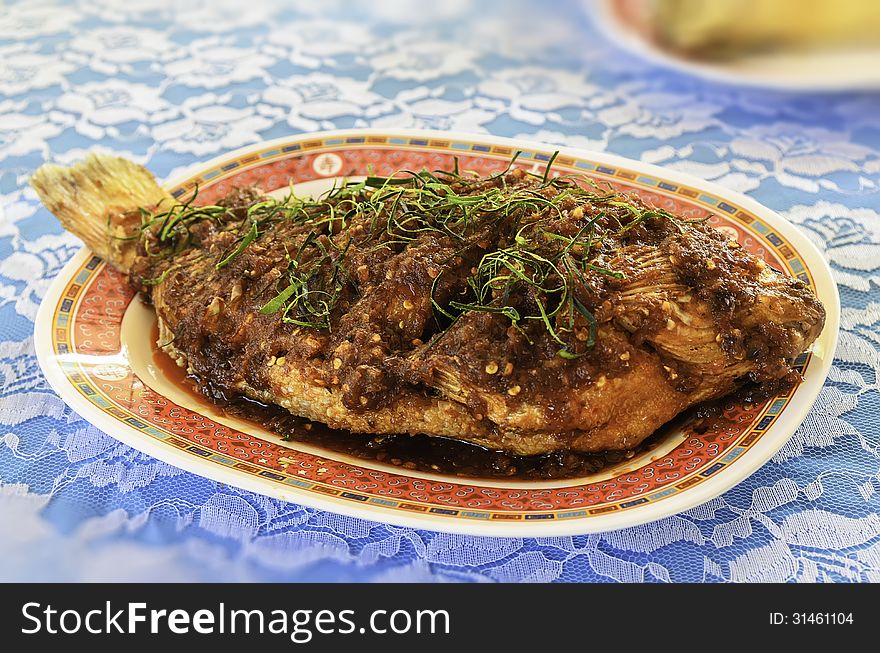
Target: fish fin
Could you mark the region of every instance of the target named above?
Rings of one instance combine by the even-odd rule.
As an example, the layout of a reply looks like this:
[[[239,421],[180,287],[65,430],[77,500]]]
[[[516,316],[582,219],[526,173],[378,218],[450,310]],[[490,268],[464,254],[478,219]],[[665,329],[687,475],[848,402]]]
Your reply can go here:
[[[444,393],[448,398],[461,403],[466,403],[467,399],[467,392],[461,385],[457,376],[449,370],[439,367],[435,367],[433,375],[428,381],[428,385]]]
[[[121,157],[91,152],[82,162],[68,168],[48,163],[40,167],[30,179],[30,183],[47,209],[55,215],[65,228],[83,240],[93,252],[121,271],[128,271],[136,255],[137,241],[136,236],[141,223],[140,207],[151,209],[164,202],[174,202],[166,190],[160,187],[151,173],[144,167]]]

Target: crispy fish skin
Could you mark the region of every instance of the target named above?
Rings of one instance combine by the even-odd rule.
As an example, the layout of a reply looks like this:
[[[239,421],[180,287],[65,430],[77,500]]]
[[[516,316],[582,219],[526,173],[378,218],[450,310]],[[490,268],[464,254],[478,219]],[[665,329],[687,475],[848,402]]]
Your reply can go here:
[[[281,221],[262,231],[233,258],[229,255],[242,241],[235,228],[260,195],[252,189],[236,190],[225,200],[228,210],[221,219],[194,224],[187,246],[167,258],[148,255],[157,245],[156,228],[147,229],[141,239],[127,239],[140,222],[138,207],[152,208],[170,200],[146,170],[117,157],[94,156],[72,169],[41,167],[32,182],[45,205],[92,249],[125,273],[155,305],[165,350],[200,379],[208,396],[242,395],[281,406],[295,414],[355,433],[419,433],[454,438],[526,455],[558,450],[598,451],[633,448],[676,414],[696,403],[728,394],[744,382],[777,379],[791,373],[788,361],[807,348],[822,330],[825,310],[803,283],[775,272],[706,224],[679,224],[659,215],[628,225],[633,206],[648,210],[637,197],[560,201],[552,213],[487,219],[468,233],[467,248],[448,234],[426,230],[401,247],[387,239],[375,247],[345,247],[368,233],[377,216],[354,214],[344,230],[310,224]],[[558,252],[555,234],[582,233],[587,222],[603,232],[575,298],[592,312],[594,327],[577,314],[566,332],[577,355],[561,356],[559,341],[537,320],[513,327],[508,316],[497,312],[467,312],[439,329],[435,303],[447,303],[468,293],[468,280],[486,254],[509,247],[510,219],[527,220],[536,255]],[[317,244],[324,251],[346,251],[344,285],[323,329],[283,322],[278,313],[261,311],[284,286],[292,253]],[[463,185],[475,193],[501,186],[555,201],[561,187],[542,187],[516,169],[503,176]],[[524,316],[541,300],[525,291],[509,299]],[[137,189],[126,202],[125,188]]]
[[[309,362],[309,353],[316,353],[321,349],[318,341],[305,336],[296,354],[289,348],[283,356],[266,355],[268,351],[280,351],[259,343],[253,357],[264,362],[261,368],[242,374],[228,372],[236,365],[218,366],[209,362],[218,360],[210,356],[188,354],[189,346],[177,344],[181,325],[177,318],[176,303],[169,306],[163,293],[168,286],[161,284],[155,288],[153,298],[160,324],[159,343],[165,343],[163,349],[180,365],[203,381],[200,389],[211,398],[224,400],[239,394],[265,403],[278,405],[297,415],[326,424],[332,428],[364,433],[428,433],[483,444],[491,443],[493,434],[490,425],[473,418],[465,406],[440,397],[426,397],[418,393],[401,391],[394,401],[373,410],[358,412],[350,410],[343,404],[339,387],[328,387],[321,379],[321,366]],[[247,314],[240,318],[229,314],[235,307],[225,306],[225,318],[229,324],[239,324],[229,339],[248,339]],[[198,310],[194,316],[202,324],[195,332],[216,329],[215,319],[221,314],[212,312],[211,301],[206,310]],[[218,356],[229,354],[233,364],[249,356],[226,351],[215,351]],[[211,375],[217,376],[218,371],[231,377],[222,383],[210,382]]]

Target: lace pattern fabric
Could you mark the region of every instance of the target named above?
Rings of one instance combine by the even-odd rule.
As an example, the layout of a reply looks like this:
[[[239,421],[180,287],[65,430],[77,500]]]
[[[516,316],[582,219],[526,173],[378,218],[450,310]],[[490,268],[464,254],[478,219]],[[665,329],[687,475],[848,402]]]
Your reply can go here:
[[[448,2],[414,12],[405,2],[280,4],[266,0],[194,2],[103,0],[89,3],[10,2],[0,14],[0,507],[0,577],[4,580],[656,581],[880,581],[880,384],[880,117],[872,94],[808,95],[721,86],[653,67],[605,43],[590,22],[588,3],[556,2],[552,14],[539,2]],[[396,527],[309,509],[215,483],[143,455],[89,425],[52,392],[39,370],[31,340],[36,310],[50,282],[80,246],[41,206],[25,182],[43,161],[73,162],[90,149],[112,150],[144,164],[163,177],[223,151],[293,132],[362,126],[417,127],[491,133],[606,151],[682,170],[749,194],[797,225],[828,258],[841,293],[842,327],[835,365],[814,408],[788,444],[750,479],[696,509],[643,526],[598,535],[533,539],[467,537]]]

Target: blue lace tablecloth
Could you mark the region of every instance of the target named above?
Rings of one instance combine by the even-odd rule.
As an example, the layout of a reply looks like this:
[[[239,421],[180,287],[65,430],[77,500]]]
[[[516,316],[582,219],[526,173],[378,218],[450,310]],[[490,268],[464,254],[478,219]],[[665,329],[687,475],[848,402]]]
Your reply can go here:
[[[880,192],[880,94],[791,94],[718,85],[654,67],[615,48],[596,33],[587,2],[367,3],[332,0],[286,5],[265,0],[96,0],[75,5],[23,0],[0,6],[0,517],[0,580],[136,580],[793,581],[880,581],[880,426]],[[516,136],[611,152],[681,170],[747,193],[792,221],[825,253],[840,288],[843,310],[838,357],[815,407],[788,444],[750,479],[701,507],[643,526],[600,535],[531,539],[475,538],[396,527],[322,512],[224,486],[151,459],[90,426],[51,391],[33,355],[33,323],[38,305],[53,277],[80,246],[40,205],[25,181],[46,160],[70,163],[91,149],[112,150],[143,163],[162,177],[229,149],[290,133],[355,126],[425,127]]]

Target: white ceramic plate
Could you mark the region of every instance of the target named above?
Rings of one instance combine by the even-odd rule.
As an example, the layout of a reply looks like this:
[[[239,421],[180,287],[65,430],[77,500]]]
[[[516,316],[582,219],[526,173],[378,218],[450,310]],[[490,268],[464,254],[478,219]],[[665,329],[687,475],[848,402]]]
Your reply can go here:
[[[832,92],[880,89],[880,50],[874,49],[823,49],[798,53],[779,52],[741,57],[736,59],[719,61],[701,61],[680,56],[660,48],[628,17],[625,8],[629,0],[584,0],[583,5],[600,31],[613,43],[656,64],[717,82],[790,91],[819,92]]]
[[[282,439],[250,423],[234,419],[182,389],[152,358],[154,314],[134,296],[123,277],[85,249],[75,256],[54,281],[42,303],[34,328],[38,359],[51,385],[79,414],[113,437],[171,464],[224,483],[309,506],[390,523],[471,534],[517,536],[543,536],[604,531],[646,522],[696,506],[735,485],[769,459],[788,439],[809,411],[831,365],[838,331],[839,301],[828,267],[811,243],[777,214],[745,196],[680,173],[605,154],[562,148],[552,168],[554,173],[578,172],[641,195],[649,202],[695,219],[712,214],[710,222],[734,235],[744,247],[809,284],[827,308],[827,323],[811,352],[797,359],[805,381],[789,392],[757,405],[725,404],[726,425],[698,435],[686,425],[667,434],[656,446],[631,460],[584,478],[536,482],[465,479],[425,473],[363,460]],[[522,150],[517,165],[542,171],[557,147],[489,136],[419,131],[354,130],[292,136],[241,149],[192,168],[166,185],[178,197],[199,184],[201,201],[210,202],[234,184],[259,184],[267,193],[296,183],[301,192],[321,190],[343,175],[390,174],[398,169],[451,168],[456,157],[461,168],[487,173],[506,167],[514,151]]]

